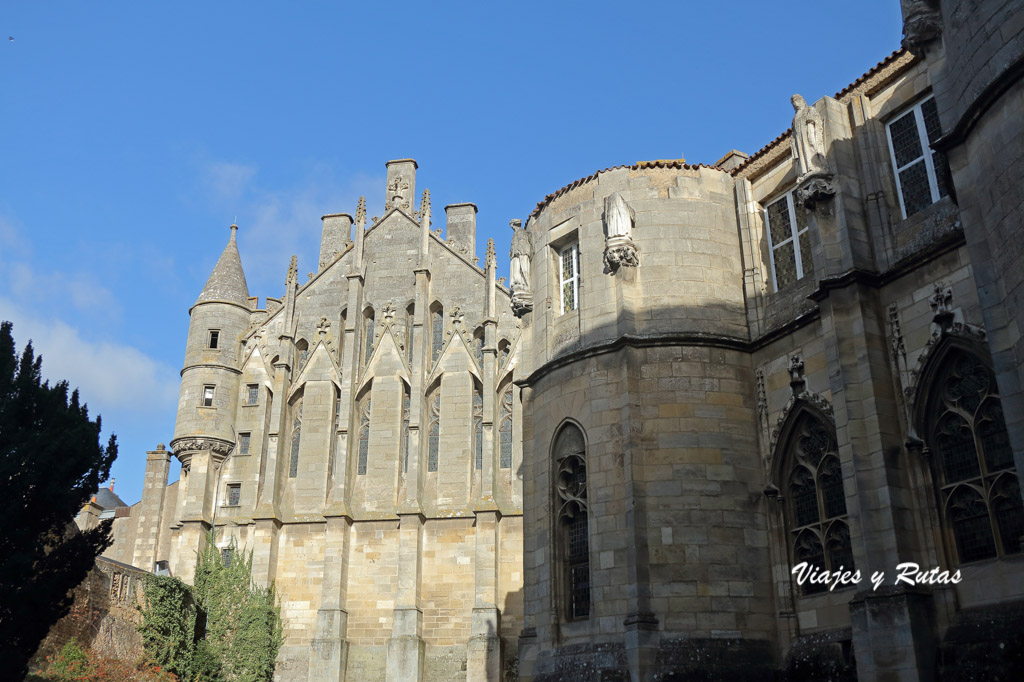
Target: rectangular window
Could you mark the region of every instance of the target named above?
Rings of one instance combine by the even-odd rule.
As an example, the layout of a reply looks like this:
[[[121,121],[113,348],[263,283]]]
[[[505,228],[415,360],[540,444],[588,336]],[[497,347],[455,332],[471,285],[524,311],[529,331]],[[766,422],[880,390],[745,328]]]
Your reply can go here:
[[[259,384],[247,384],[247,398],[246,405],[257,405],[259,401]]]
[[[236,483],[234,484],[228,484],[227,488],[228,496],[228,506],[233,506],[231,507],[239,506],[240,500],[241,484]]]
[[[239,450],[239,455],[248,455],[249,453],[251,438],[251,433],[240,433],[238,442]]]
[[[233,550],[230,548],[223,548],[221,551],[221,559],[224,567],[230,567],[232,562],[233,556]]]
[[[578,247],[578,242],[565,247],[559,252],[560,270],[561,310],[563,314],[578,308],[579,282]]]
[[[913,107],[887,125],[888,141],[895,174],[902,213],[905,219],[949,194],[947,162],[943,153],[932,151],[930,147],[942,134],[934,98],[929,98]]]
[[[208,348],[213,349],[217,349],[219,341],[219,330],[210,330],[209,333],[208,344]]]
[[[792,190],[781,198],[767,205],[765,212],[765,219],[770,249],[773,284],[776,291],[782,290],[808,274],[812,269],[810,235],[801,211],[796,211]]]
[[[212,385],[205,385],[203,391],[203,396],[202,405],[205,407],[212,407],[214,398],[214,391],[215,387]]]

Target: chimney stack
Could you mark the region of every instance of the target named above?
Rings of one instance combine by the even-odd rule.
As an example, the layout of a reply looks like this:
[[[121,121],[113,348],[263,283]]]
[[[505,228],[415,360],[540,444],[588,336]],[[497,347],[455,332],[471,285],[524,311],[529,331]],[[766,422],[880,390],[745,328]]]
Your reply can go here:
[[[351,239],[351,228],[354,221],[349,214],[341,213],[339,214],[330,214],[322,216],[322,237],[320,250],[318,271],[322,271],[333,262],[337,256],[345,251],[346,245]]]
[[[449,204],[445,208],[447,219],[445,238],[451,247],[467,256],[472,261],[475,257],[475,238],[477,206],[472,203]]]

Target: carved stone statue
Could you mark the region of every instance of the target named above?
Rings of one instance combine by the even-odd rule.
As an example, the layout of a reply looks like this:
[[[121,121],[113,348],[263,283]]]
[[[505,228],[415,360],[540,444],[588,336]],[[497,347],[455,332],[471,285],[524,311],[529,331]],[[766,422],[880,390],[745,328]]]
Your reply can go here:
[[[517,219],[509,222],[513,232],[510,253],[510,287],[512,291],[512,307],[515,314],[520,315],[532,309],[533,303],[531,285],[531,272],[532,246],[528,232],[522,228],[522,221]]]
[[[812,175],[829,173],[824,146],[824,126],[823,119],[814,107],[807,104],[803,97],[795,93],[791,98],[795,113],[792,123],[792,147],[793,155],[797,161],[799,172],[798,182]]]
[[[639,265],[637,251],[631,236],[635,213],[618,192],[614,193],[604,198],[604,217],[606,236],[606,244],[604,256],[605,264],[609,271],[613,272],[621,266],[635,267]]]

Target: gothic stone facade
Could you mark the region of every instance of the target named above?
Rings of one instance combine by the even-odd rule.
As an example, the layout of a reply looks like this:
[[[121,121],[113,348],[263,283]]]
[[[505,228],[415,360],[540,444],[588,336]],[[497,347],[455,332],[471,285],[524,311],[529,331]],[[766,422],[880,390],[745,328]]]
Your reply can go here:
[[[1020,217],[1020,99],[1007,104],[979,158],[998,167],[999,127],[1013,128],[1016,170],[1002,185],[1013,199],[994,196],[965,171],[931,148],[948,129],[930,60],[899,50],[846,89],[809,106],[796,95],[794,127],[751,157],[733,151],[712,167],[663,160],[605,169],[549,195],[528,218],[532,277],[518,368],[523,394],[525,617],[518,667],[525,680],[778,679],[812,679],[913,680],[1012,679],[1024,610],[1024,511],[1014,458],[1024,443],[1009,436],[1022,413],[1008,411],[1001,396],[1020,389],[1015,379],[996,381],[997,373],[1019,374],[1017,288],[983,292],[987,276],[1019,283]],[[968,207],[983,225],[988,211],[1006,217],[992,240],[1019,257],[1006,261],[994,250],[979,263],[967,237]],[[894,584],[898,564],[960,570],[960,584]],[[791,570],[802,563],[819,571],[862,571],[860,584],[800,583]],[[965,205],[956,200],[973,192],[997,202]],[[888,577],[877,590],[869,580],[875,570]]]
[[[449,205],[445,238],[431,230],[429,197],[414,210],[415,162],[390,162],[384,218],[324,216],[319,270],[301,287],[293,264],[284,296],[259,309],[248,294],[233,237],[193,310],[174,441],[149,453],[143,501],[115,523],[114,557],[139,567],[164,566],[188,580],[206,528],[253,550],[257,581],[278,585],[286,628],[280,679],[497,679],[516,668],[522,680],[784,679],[911,680],[1014,679],[1024,647],[1024,513],[1017,473],[1024,464],[1021,341],[1022,28],[1019,3],[983,0],[973,5],[903,0],[907,44],[848,87],[811,105],[794,95],[794,126],[752,156],[732,151],[712,167],[660,160],[602,170],[547,197],[514,234],[510,289],[495,281],[495,259],[490,248],[482,270],[475,265],[475,206]],[[896,566],[908,562],[960,572],[960,583],[894,584]],[[795,579],[800,563],[816,571],[860,570],[861,583],[835,585]],[[185,465],[180,483],[166,485],[171,453]],[[874,570],[887,575],[876,590],[869,580]]]
[[[386,209],[368,225],[362,199],[354,221],[348,214],[324,215],[319,269],[300,285],[294,258],[288,272],[285,295],[261,308],[249,297],[232,227],[231,238],[191,314],[175,435],[167,452],[162,446],[149,453],[143,499],[118,526],[114,556],[150,570],[163,568],[189,582],[207,531],[216,526],[221,550],[252,551],[255,580],[276,585],[286,634],[277,671],[281,680],[400,680],[499,679],[503,656],[513,662],[522,622],[522,509],[519,395],[512,382],[520,324],[511,313],[508,292],[496,279],[494,245],[489,242],[483,269],[475,257],[475,205],[448,205],[445,238],[432,229],[429,191],[413,211],[417,164],[409,159],[388,162]],[[166,486],[171,453],[183,462],[180,482]]]

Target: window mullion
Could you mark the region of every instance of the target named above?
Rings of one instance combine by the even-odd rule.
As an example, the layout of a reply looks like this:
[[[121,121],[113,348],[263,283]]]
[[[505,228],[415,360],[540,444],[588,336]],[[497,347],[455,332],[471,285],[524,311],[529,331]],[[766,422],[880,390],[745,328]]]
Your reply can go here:
[[[786,194],[787,208],[789,210],[791,239],[793,244],[797,279],[801,279],[804,275],[800,250],[799,237],[798,233],[799,229],[797,222],[793,197],[793,193],[790,192]]]
[[[918,103],[913,110],[918,129],[918,134],[921,146],[928,179],[930,192],[932,203],[937,202],[940,198],[938,194],[938,184],[932,156],[933,156],[927,137],[927,132],[924,120],[922,105]]]
[[[886,127],[886,136],[890,153],[890,158],[894,172],[893,173],[896,185],[896,192],[903,219],[907,218],[906,208],[904,202],[900,172],[893,142],[892,129],[892,121]]]

